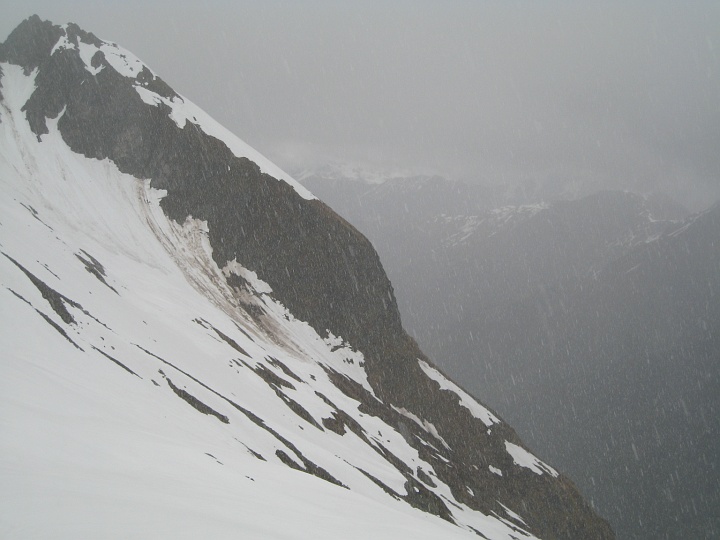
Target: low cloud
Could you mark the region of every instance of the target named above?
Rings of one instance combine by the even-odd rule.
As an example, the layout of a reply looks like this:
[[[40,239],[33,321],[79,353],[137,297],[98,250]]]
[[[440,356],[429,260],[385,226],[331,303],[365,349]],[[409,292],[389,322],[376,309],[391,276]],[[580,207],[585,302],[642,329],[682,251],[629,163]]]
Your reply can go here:
[[[103,38],[117,41],[137,54],[172,85],[284,168],[333,160],[364,161],[377,166],[402,167],[487,183],[540,182],[561,190],[571,184],[670,192],[697,209],[720,197],[720,6],[716,1],[544,2],[519,1],[502,3],[406,1],[391,2],[239,2],[219,1],[201,6],[174,2],[127,2],[111,5],[83,1],[10,3],[6,0],[4,34],[33,11],[57,23],[74,21]]]

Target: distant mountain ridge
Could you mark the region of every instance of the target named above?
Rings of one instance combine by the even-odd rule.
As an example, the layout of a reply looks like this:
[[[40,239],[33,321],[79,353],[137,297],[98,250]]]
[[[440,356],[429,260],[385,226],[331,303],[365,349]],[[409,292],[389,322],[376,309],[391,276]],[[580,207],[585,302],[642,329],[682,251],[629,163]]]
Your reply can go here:
[[[244,532],[302,538],[343,537],[464,537],[475,533],[486,538],[613,538],[611,528],[584,502],[571,482],[530,453],[507,424],[444,376],[403,330],[392,287],[369,240],[299,184],[178,94],[130,53],[73,25],[56,26],[35,16],[23,22],[0,47],[2,214],[0,236],[3,322],[2,341],[10,356],[3,365],[2,422],[2,530],[78,537],[170,534],[228,538]],[[38,505],[44,506],[42,520],[35,519]]]
[[[694,216],[666,199],[615,191],[601,192],[579,199],[489,208],[454,198],[456,189],[450,181],[432,187],[410,182],[394,191],[345,182],[316,180],[307,184],[320,198],[329,202],[373,241],[394,284],[404,324],[425,350],[447,371],[499,410],[552,461],[563,464],[601,514],[609,518],[620,538],[714,538],[720,530],[717,465],[720,403],[720,321],[717,298],[720,285],[718,205]]]

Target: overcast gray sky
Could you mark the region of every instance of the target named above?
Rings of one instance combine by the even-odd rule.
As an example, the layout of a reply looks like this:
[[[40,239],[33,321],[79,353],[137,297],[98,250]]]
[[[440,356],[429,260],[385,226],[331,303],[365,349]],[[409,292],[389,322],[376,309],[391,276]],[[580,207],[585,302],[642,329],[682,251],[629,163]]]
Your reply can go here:
[[[135,53],[180,93],[188,97],[286,170],[331,159],[402,168],[489,183],[510,182],[580,183],[643,190],[652,186],[681,195],[697,209],[720,195],[720,4],[717,0],[539,1],[321,1],[180,1],[0,0],[0,40],[32,12],[58,23],[72,21],[101,38],[114,41]]]

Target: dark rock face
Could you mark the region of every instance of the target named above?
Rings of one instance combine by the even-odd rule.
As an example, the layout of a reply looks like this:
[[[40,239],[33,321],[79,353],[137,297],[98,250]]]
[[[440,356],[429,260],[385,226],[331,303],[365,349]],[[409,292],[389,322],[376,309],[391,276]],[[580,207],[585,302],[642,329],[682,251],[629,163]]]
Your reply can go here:
[[[27,74],[46,60],[51,50],[63,34],[62,29],[54,25],[49,21],[42,21],[37,15],[33,15],[19,25],[2,45],[2,51],[0,58],[5,62],[10,62],[24,67]]]
[[[47,118],[57,118],[60,134],[71,149],[90,158],[112,160],[122,172],[150,180],[152,187],[168,191],[161,204],[167,216],[181,224],[189,217],[207,221],[214,260],[221,269],[234,260],[251,270],[272,287],[274,296],[296,317],[307,322],[323,337],[333,332],[365,355],[367,376],[377,398],[337,372],[333,376],[337,387],[361,403],[361,409],[392,424],[436,471],[438,479],[449,485],[456,500],[482,512],[505,515],[500,501],[511,501],[514,507],[523,509],[529,531],[544,538],[613,538],[611,528],[593,512],[567,479],[515,466],[504,441],[522,445],[512,428],[499,421],[489,428],[458,402],[457,394],[445,391],[425,374],[417,360],[428,360],[402,328],[393,289],[370,242],[320,201],[303,199],[291,185],[263,173],[253,161],[235,156],[227,146],[188,120],[181,129],[170,117],[167,104],[147,105],[135,88],[144,87],[167,99],[182,99],[145,67],[132,78],[117,73],[100,51],[93,56],[91,66],[102,70],[92,73],[74,48],[61,48],[50,54],[58,40],[96,44],[100,41],[71,24],[64,30],[34,17],[23,23],[0,48],[0,60],[21,64],[28,73],[37,67],[36,89],[24,108],[30,127],[39,137],[48,132]],[[452,514],[443,501],[406,470],[407,494],[396,494],[412,505],[450,520]],[[397,411],[401,407],[436,426],[447,447],[432,448],[422,443],[428,433]],[[322,423],[336,433],[353,428],[339,415]],[[487,469],[490,462],[504,466],[507,472],[502,478]],[[386,452],[384,457],[402,471],[403,462]],[[229,284],[241,285],[241,280],[231,278]]]

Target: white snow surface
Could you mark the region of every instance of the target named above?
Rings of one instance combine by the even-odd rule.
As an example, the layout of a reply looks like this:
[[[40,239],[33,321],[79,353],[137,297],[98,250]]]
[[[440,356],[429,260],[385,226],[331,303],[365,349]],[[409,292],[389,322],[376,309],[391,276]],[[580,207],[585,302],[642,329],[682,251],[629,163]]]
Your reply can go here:
[[[539,475],[547,473],[554,477],[558,477],[558,472],[554,469],[526,450],[519,446],[507,441],[505,443],[507,452],[511,455],[515,464],[519,466],[527,468]]]
[[[454,501],[449,488],[436,478],[435,493],[448,501],[457,526],[413,508],[387,494],[359,470],[363,469],[402,496],[405,478],[375,447],[381,443],[411,469],[435,476],[433,470],[392,426],[359,411],[359,404],[333,386],[326,370],[333,369],[369,388],[360,353],[349,348],[339,336],[322,337],[273,299],[270,288],[236,261],[222,270],[214,263],[205,222],[189,219],[182,225],[169,221],[158,206],[163,193],[149,188],[149,183],[120,173],[112,162],[87,159],[70,151],[57,130],[57,119],[47,121],[49,133],[36,140],[20,110],[34,90],[34,73],[27,77],[18,66],[2,64],[2,100],[0,110],[0,335],[0,537],[5,538],[398,538],[472,538],[471,526],[491,540],[532,537],[502,517],[486,516]],[[427,364],[422,368],[489,426],[497,419]],[[349,431],[342,435],[320,427],[336,408],[348,414],[365,430],[369,444]],[[278,453],[304,470],[303,457],[324,469],[349,489],[287,467]],[[64,298],[61,303],[74,322],[64,320],[49,299],[19,265]],[[249,285],[242,305],[231,293],[223,272],[241,274]],[[204,414],[176,395],[171,383],[215,412]],[[129,75],[136,72],[134,57],[117,53]],[[264,371],[287,383],[275,388],[259,375]],[[307,419],[290,409],[288,399],[305,410]],[[260,320],[247,314],[247,303],[262,314]],[[261,419],[260,424],[241,411],[247,410]]]
[[[431,366],[427,362],[418,359],[419,364],[428,377],[437,382],[442,390],[454,393],[458,398],[461,405],[470,411],[473,416],[481,420],[486,426],[491,427],[492,425],[500,422],[498,418],[458,386],[441,374],[438,370]]]
[[[403,408],[400,408],[393,406],[395,410],[404,416],[412,420],[424,429],[444,446],[445,448],[450,449],[449,445],[447,443],[438,432],[436,427],[430,422],[426,420],[420,419],[418,416]]]
[[[501,470],[491,465],[489,465],[489,470],[495,474],[499,476],[503,476],[503,474]]]

